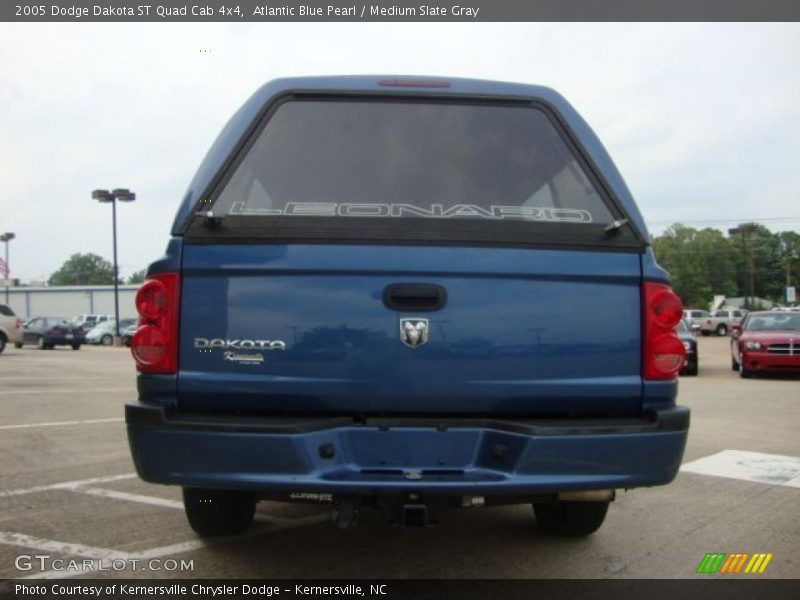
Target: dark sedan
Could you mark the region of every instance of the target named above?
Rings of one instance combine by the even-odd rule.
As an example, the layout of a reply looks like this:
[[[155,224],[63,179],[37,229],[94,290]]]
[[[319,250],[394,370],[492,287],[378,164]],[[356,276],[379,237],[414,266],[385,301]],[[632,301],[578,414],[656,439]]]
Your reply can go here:
[[[23,329],[23,341],[14,345],[19,349],[25,344],[34,345],[41,349],[50,349],[56,346],[63,345],[69,346],[74,350],[79,350],[84,341],[84,334],[81,328],[60,317],[36,317],[27,321]]]
[[[686,351],[686,358],[683,366],[679,372],[680,375],[685,375],[694,376],[698,374],[699,368],[699,361],[697,345],[697,341],[685,319],[681,321],[676,328],[679,337]]]
[[[123,343],[126,347],[130,347],[132,338],[138,328],[138,320],[133,323],[120,330],[121,335]]]
[[[767,372],[800,373],[800,313],[771,311],[750,313],[741,324],[732,328],[731,349],[731,366],[734,371],[739,371],[742,378],[747,378],[756,373]]]

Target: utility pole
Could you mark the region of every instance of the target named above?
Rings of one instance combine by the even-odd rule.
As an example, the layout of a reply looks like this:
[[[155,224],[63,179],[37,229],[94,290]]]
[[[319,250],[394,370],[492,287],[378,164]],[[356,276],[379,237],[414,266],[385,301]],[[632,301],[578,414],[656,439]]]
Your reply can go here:
[[[743,225],[738,227],[729,229],[728,232],[730,236],[740,234],[742,238],[743,254],[743,262],[749,271],[749,300],[746,296],[745,302],[746,306],[751,311],[754,307],[755,292],[754,283],[754,265],[752,253],[748,245],[748,235],[758,231],[757,225]]]
[[[787,257],[786,264],[786,286],[787,288],[791,286],[791,257]]]

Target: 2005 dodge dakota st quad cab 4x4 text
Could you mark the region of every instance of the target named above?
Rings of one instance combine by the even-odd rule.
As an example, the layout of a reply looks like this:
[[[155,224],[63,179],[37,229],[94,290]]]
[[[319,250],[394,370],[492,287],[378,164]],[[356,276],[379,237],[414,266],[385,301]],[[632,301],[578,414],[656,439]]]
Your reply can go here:
[[[361,509],[378,508],[405,525],[426,525],[434,512],[447,507],[531,503],[540,528],[547,533],[585,535],[599,528],[616,490],[669,483],[676,475],[686,443],[690,411],[674,403],[685,349],[674,332],[683,308],[653,256],[643,220],[617,169],[589,127],[560,95],[544,87],[466,80],[333,77],[276,80],[259,89],[232,118],[207,154],[178,211],[165,256],[152,264],[136,299],[141,323],[131,342],[138,369],[138,401],[125,407],[130,444],[138,473],[145,481],[182,486],[188,522],[201,535],[234,534],[250,526],[258,499],[329,503],[340,526],[352,525]]]

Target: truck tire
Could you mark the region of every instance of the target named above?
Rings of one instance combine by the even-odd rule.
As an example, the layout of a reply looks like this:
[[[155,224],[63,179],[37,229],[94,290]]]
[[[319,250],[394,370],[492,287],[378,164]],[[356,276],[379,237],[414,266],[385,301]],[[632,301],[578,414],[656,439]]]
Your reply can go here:
[[[16,342],[15,341],[14,346],[17,349],[19,349],[23,348],[23,343],[21,342]]]
[[[101,344],[104,346],[111,346],[113,343],[113,338],[111,335],[107,334],[102,336],[101,340]]]
[[[709,336],[711,332],[706,330],[701,330],[701,334],[706,337],[708,337]]]
[[[721,337],[727,335],[728,331],[728,329],[727,325],[723,324],[719,324],[715,330],[716,334],[716,335]]]
[[[5,349],[7,343],[7,339],[4,333],[0,332],[0,353],[2,353]]]
[[[533,503],[533,509],[540,529],[547,534],[567,536],[586,536],[596,531],[602,524],[605,518],[609,504],[607,501],[580,502],[576,501],[561,501],[553,503]]]
[[[256,502],[255,497],[251,493],[237,491],[190,488],[183,488],[183,498],[186,515],[190,525],[195,532],[203,537],[233,535],[240,534],[247,530],[253,520]]]

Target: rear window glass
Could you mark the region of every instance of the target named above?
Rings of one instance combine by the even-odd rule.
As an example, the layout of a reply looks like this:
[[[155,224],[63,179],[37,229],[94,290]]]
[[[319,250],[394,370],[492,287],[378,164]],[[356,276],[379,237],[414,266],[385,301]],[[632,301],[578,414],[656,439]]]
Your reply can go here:
[[[15,314],[13,311],[9,306],[0,304],[0,315],[7,316],[15,316]]]
[[[343,101],[295,100],[280,104],[223,187],[212,207],[215,215],[413,219],[457,219],[585,224],[605,224],[614,220],[602,197],[548,116],[536,107],[351,100]]]

